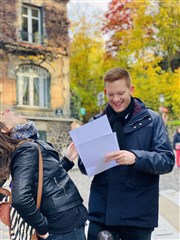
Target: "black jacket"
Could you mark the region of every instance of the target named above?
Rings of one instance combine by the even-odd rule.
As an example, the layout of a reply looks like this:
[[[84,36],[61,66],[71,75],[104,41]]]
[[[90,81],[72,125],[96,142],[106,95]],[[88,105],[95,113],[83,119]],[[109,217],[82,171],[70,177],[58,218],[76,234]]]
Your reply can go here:
[[[21,216],[25,221],[36,229],[39,234],[44,234],[49,231],[48,220],[48,216],[49,216],[55,213],[64,211],[74,207],[80,205],[83,201],[75,185],[70,178],[67,172],[74,164],[70,162],[67,158],[63,158],[61,162],[60,162],[58,153],[55,150],[51,145],[39,140],[34,142],[26,142],[21,145],[13,152],[11,165],[12,185],[12,204],[14,208],[18,211]],[[38,142],[41,149],[43,160],[43,191],[40,212],[36,206],[37,185],[38,177],[38,164],[39,160],[38,147],[36,142]]]
[[[180,145],[180,133],[178,132],[177,131],[173,137],[173,147],[174,151],[176,148],[176,144],[179,143]]]
[[[89,202],[89,221],[95,221],[109,225],[119,225],[126,226],[147,227],[152,228],[158,226],[158,208],[159,186],[159,175],[167,173],[172,171],[175,161],[174,156],[162,118],[155,112],[146,108],[142,102],[138,99],[135,99],[135,109],[132,117],[124,127],[125,138],[128,151],[132,151],[137,157],[136,163],[132,166],[120,165],[107,170],[101,173],[96,175],[93,179],[91,186]],[[84,166],[80,158],[78,164],[82,173],[86,174]],[[96,119],[103,115],[99,115],[93,118]]]

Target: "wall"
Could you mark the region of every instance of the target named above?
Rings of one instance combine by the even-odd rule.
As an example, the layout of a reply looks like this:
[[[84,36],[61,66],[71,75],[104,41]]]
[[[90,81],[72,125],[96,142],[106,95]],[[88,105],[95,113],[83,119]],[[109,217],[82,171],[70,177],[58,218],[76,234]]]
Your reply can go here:
[[[70,140],[69,137],[68,132],[74,119],[70,119],[70,106],[69,71],[69,39],[68,32],[69,22],[67,16],[67,0],[7,0],[5,1],[1,1],[1,11],[0,18],[2,34],[0,41],[0,103],[1,111],[8,108],[19,113],[24,114],[36,122],[37,126],[40,130],[46,131],[47,135],[47,141],[52,142],[61,153]],[[21,64],[33,64],[38,65],[48,70],[51,76],[50,97],[50,107],[46,108],[21,106],[17,106],[16,71]],[[21,9],[22,3],[25,3],[32,7],[33,6],[42,7],[43,11],[43,44],[33,44],[26,42],[22,42],[20,38],[21,20]],[[63,117],[57,118],[55,112],[57,108],[62,108],[63,112]]]

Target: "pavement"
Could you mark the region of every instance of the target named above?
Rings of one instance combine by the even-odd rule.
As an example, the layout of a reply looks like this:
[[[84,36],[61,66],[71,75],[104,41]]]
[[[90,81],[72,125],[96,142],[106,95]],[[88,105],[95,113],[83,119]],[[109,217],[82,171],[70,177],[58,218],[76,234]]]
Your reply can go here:
[[[172,172],[168,174],[162,175],[160,178],[160,199],[159,203],[160,207],[159,214],[159,227],[155,229],[152,235],[152,240],[167,240],[165,239],[174,240],[180,240],[180,187],[180,169],[176,165]],[[78,188],[84,200],[85,207],[88,203],[89,189],[92,178],[81,174],[76,165],[69,173],[71,177],[74,181]],[[9,240],[8,233],[8,228],[0,222],[0,240]],[[85,230],[87,234],[88,227],[88,221]]]
[[[160,179],[160,184],[159,215],[159,227],[155,229],[152,235],[152,240],[167,240],[165,239],[174,240],[180,240],[180,187],[180,168],[175,166],[172,172],[161,176]],[[88,202],[89,191],[90,185],[92,178],[86,176],[81,174],[76,166],[70,173],[71,178],[73,179],[77,186],[84,200],[85,205],[87,206]],[[87,233],[88,223],[87,221],[86,231]]]

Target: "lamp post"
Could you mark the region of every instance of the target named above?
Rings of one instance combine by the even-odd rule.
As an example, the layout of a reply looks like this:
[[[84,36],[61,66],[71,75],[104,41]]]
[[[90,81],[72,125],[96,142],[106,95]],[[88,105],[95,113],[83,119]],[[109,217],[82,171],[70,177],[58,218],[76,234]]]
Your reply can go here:
[[[159,100],[161,103],[163,105],[165,98],[164,99],[164,94],[160,94],[159,96]]]
[[[159,100],[161,104],[160,108],[159,106],[159,111],[161,112],[163,121],[164,121],[165,125],[166,125],[168,118],[168,114],[167,116],[168,110],[165,106],[164,108],[164,104],[163,104],[165,100],[164,94],[160,94],[159,96]]]
[[[105,103],[104,96],[104,92],[99,92],[97,95],[97,106],[101,107],[100,108],[100,114],[102,111],[102,107]]]

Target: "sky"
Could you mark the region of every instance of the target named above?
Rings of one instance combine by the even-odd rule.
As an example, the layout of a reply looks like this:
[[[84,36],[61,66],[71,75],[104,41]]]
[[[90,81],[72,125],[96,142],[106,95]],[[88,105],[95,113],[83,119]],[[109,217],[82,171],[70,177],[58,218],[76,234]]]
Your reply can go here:
[[[67,5],[68,15],[69,20],[73,22],[74,21],[78,20],[81,16],[86,16],[89,20],[90,22],[94,21],[94,22],[98,21],[98,26],[100,26],[102,18],[104,17],[104,13],[107,11],[108,7],[108,3],[112,1],[110,0],[70,0]],[[69,33],[71,37],[72,32],[70,30]],[[95,17],[94,19],[94,16],[98,16],[97,18]],[[106,38],[106,36],[103,37]]]
[[[79,3],[83,4],[82,3],[86,4],[87,3],[91,5],[93,9],[94,8],[99,8],[103,10],[104,11],[108,10],[107,9],[108,3],[112,1],[109,0],[70,0],[69,3],[70,5],[74,5],[75,3]]]

